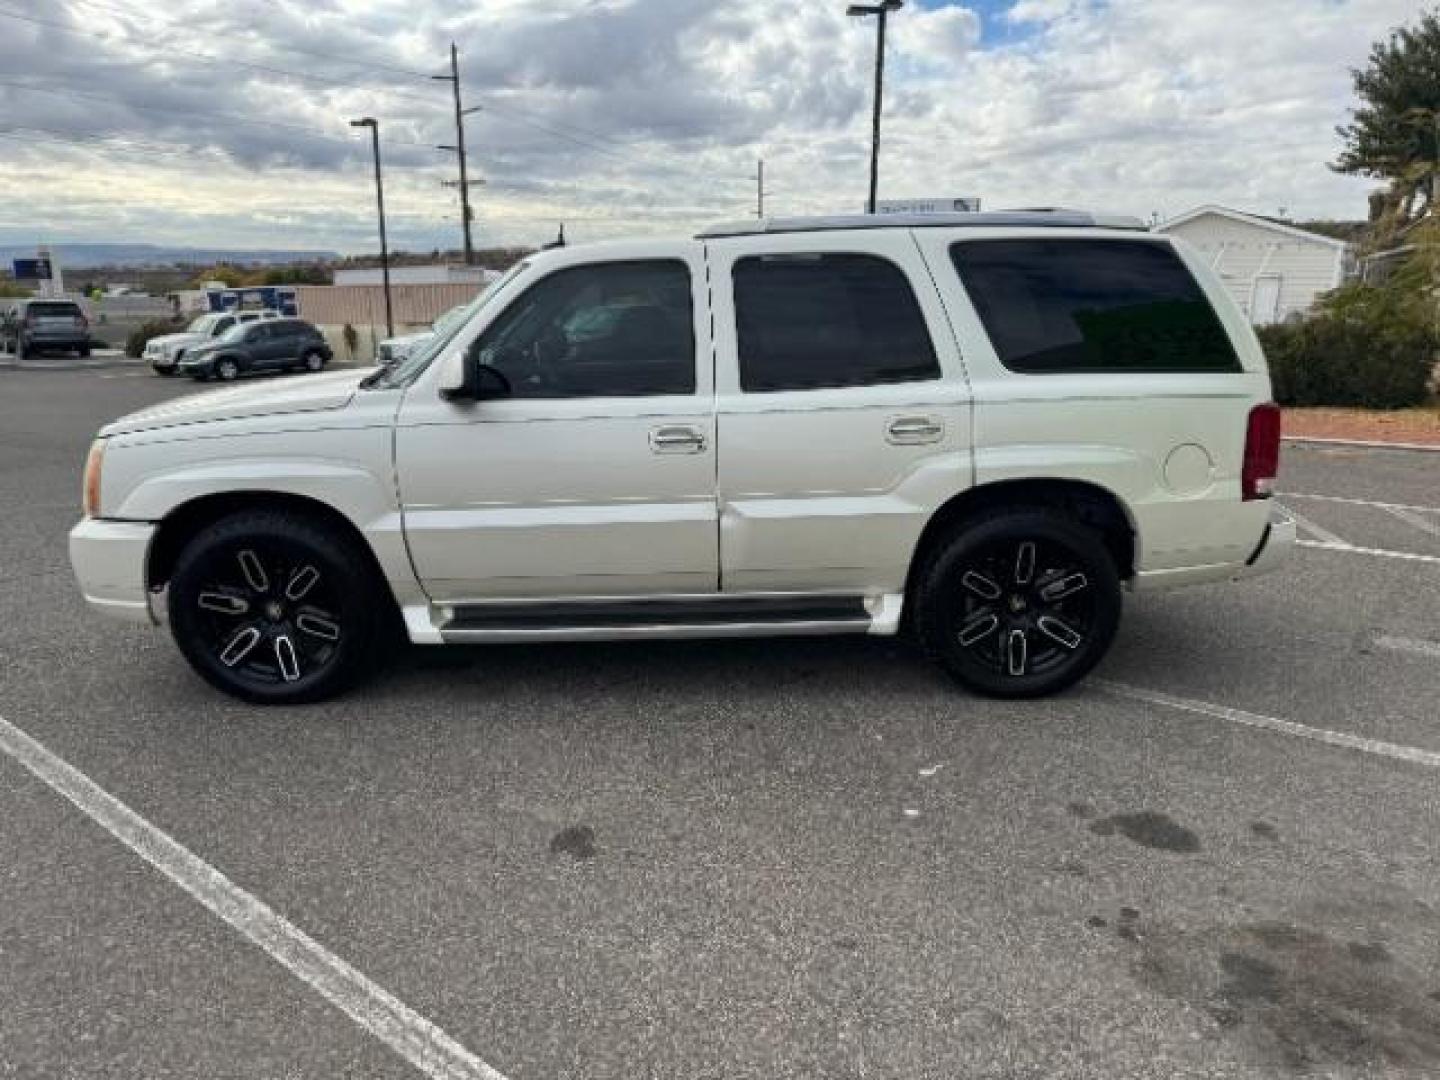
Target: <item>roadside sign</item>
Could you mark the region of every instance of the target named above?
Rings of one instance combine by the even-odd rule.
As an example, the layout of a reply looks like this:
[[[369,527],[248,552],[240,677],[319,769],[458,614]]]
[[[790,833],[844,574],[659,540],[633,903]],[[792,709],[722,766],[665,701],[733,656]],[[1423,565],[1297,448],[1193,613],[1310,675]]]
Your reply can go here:
[[[38,258],[34,259],[13,259],[13,275],[16,280],[48,281],[52,279],[52,266],[49,258]]]
[[[944,197],[896,200],[879,200],[876,205],[876,212],[880,214],[895,213],[920,214],[933,213],[978,212],[981,207],[981,199],[977,197]]]

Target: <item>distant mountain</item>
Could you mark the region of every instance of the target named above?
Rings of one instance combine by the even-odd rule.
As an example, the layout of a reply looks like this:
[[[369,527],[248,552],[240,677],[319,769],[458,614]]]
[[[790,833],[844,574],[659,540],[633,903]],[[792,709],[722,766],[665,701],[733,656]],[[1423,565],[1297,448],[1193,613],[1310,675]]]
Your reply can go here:
[[[62,270],[98,266],[131,266],[136,267],[167,266],[178,262],[203,267],[222,262],[242,265],[326,261],[338,259],[338,252],[315,250],[205,248],[178,247],[146,244],[106,243],[57,243],[48,246],[57,254]],[[36,245],[0,245],[0,266],[8,271],[14,258],[35,258]]]

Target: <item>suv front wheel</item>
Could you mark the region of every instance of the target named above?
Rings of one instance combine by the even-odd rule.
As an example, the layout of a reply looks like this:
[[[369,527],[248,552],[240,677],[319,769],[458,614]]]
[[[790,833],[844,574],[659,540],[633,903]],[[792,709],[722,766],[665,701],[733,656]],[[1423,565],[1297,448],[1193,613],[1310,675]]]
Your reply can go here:
[[[244,700],[265,704],[293,704],[330,698],[357,682],[373,665],[387,610],[371,567],[353,543],[317,522],[271,511],[238,512],[199,533],[182,550],[169,584],[168,609],[173,635],[191,666],[212,685]]]
[[[1105,656],[1117,631],[1122,604],[1119,577],[1113,560],[1097,532],[1056,511],[1029,508],[994,512],[972,520],[934,553],[921,573],[916,593],[916,629],[925,652],[968,689],[997,698],[1033,698],[1061,691],[1084,677]]]

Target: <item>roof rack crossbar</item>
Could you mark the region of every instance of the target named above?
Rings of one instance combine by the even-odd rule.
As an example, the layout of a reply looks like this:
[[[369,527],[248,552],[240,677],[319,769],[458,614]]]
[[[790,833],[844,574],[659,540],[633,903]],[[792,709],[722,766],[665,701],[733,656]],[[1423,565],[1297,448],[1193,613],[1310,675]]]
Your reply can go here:
[[[696,239],[714,239],[752,235],[829,231],[907,228],[1009,227],[1101,228],[1146,232],[1147,226],[1138,218],[1059,208],[1031,209],[929,214],[911,213],[846,215],[776,218],[720,223],[699,232]]]

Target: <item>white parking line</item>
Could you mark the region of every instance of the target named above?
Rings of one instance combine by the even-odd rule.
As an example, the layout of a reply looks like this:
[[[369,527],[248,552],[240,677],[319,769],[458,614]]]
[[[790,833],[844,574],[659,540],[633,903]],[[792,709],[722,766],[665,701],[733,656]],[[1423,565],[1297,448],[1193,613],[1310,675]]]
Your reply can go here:
[[[1349,547],[1349,543],[1337,535],[1319,526],[1297,513],[1287,505],[1285,509],[1298,526],[1312,536],[1318,541],[1327,545]]]
[[[1349,497],[1341,497],[1307,493],[1286,492],[1288,493],[1279,493],[1278,497],[1284,499],[1301,499],[1324,502],[1356,505],[1391,510],[1399,509],[1415,512],[1440,514],[1440,507],[1436,507],[1368,500]]]
[[[1440,659],[1440,642],[1429,641],[1411,638],[1382,635],[1375,638],[1375,643],[1380,647],[1394,651],[1405,652]]]
[[[1440,556],[1356,546],[1345,543],[1331,543],[1302,540],[1296,540],[1296,547],[1364,555],[1431,564],[1440,565]]]
[[[12,724],[0,717],[0,749],[259,948],[426,1075],[437,1080],[506,1080],[503,1076],[430,1022],[304,933],[258,899],[237,886],[217,870]]]
[[[1100,679],[1091,679],[1092,684],[1109,693],[1132,700],[1223,720],[1233,723],[1378,756],[1440,769],[1440,753],[1310,726],[1246,711]]]
[[[1440,524],[1428,520],[1422,517],[1417,513],[1410,510],[1398,507],[1383,507],[1384,511],[1399,520],[1433,536],[1440,537]]]

